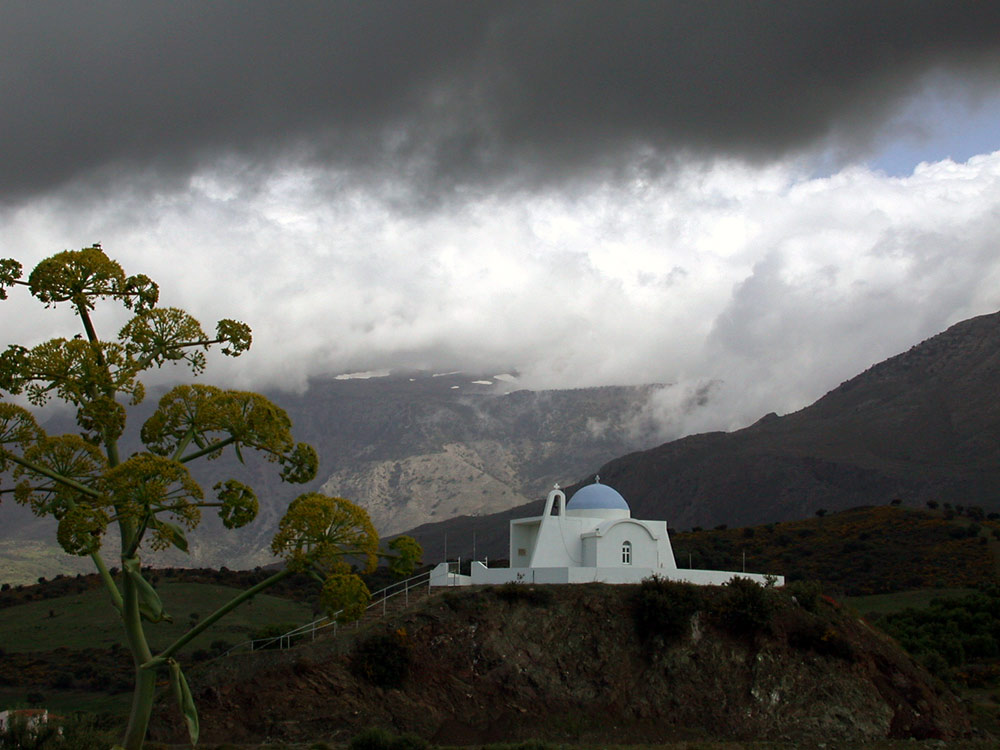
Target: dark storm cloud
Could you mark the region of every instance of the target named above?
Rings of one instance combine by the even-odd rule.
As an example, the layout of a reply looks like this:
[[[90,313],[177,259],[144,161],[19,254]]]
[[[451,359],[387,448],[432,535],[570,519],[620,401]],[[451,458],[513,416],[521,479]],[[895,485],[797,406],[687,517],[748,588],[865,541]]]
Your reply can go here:
[[[656,161],[677,152],[765,159],[819,142],[863,140],[928,71],[943,69],[995,83],[1000,69],[1000,4],[993,2],[658,2],[367,2],[302,3],[171,2],[5,3],[0,8],[0,189],[7,200],[46,189],[98,167],[146,168],[182,176],[204,159],[232,153],[264,161],[287,153],[421,179],[474,183],[494,177],[560,176],[579,168],[607,166],[626,153]]]

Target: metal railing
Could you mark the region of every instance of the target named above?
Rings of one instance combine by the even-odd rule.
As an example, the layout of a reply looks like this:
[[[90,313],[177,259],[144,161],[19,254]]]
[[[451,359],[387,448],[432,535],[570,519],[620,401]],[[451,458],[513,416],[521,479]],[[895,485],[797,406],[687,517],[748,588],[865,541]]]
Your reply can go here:
[[[330,614],[279,635],[253,639],[234,645],[222,654],[224,656],[245,649],[251,652],[272,647],[276,644],[278,649],[286,649],[307,637],[311,640],[315,640],[317,632],[332,627],[334,636],[336,636],[339,626],[345,623],[339,623],[337,618],[343,610]],[[400,596],[404,596],[404,606],[408,606],[411,592],[415,592],[423,585],[429,586],[431,570],[390,585],[372,594],[362,617],[352,623],[346,623],[356,625],[369,612],[381,607],[380,617],[386,616],[388,600]]]

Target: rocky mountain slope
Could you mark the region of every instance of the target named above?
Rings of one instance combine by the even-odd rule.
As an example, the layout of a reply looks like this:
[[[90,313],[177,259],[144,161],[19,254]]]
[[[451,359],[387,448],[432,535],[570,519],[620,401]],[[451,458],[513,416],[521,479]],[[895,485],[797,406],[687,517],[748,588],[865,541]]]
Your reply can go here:
[[[510,378],[487,378],[457,373],[436,376],[429,373],[406,373],[379,377],[314,380],[303,394],[268,393],[291,417],[296,438],[314,444],[320,457],[320,471],[313,483],[301,486],[281,484],[274,465],[247,455],[247,465],[240,465],[232,455],[189,466],[205,489],[230,476],[248,480],[261,498],[260,516],[254,524],[237,532],[226,532],[209,513],[191,540],[191,556],[170,552],[153,557],[154,564],[250,567],[271,562],[267,547],[287,503],[302,491],[319,490],[351,499],[368,509],[380,533],[398,532],[427,521],[465,514],[487,514],[521,504],[541,493],[555,481],[571,479],[622,453],[653,444],[641,418],[651,394],[662,386],[612,387],[554,391],[520,391]],[[6,529],[0,544],[0,581],[19,582],[61,572],[87,572],[90,560],[75,560],[56,551],[53,528],[8,499],[0,504],[0,521]],[[130,414],[129,431],[133,435],[155,406],[158,395],[154,392]],[[46,427],[53,433],[77,430],[70,417],[55,417]],[[127,451],[141,448],[135,439]]]
[[[1000,312],[967,320],[842,384],[811,406],[785,417],[767,416],[753,426],[732,434],[699,435],[613,461],[600,470],[642,511],[661,508],[676,526],[725,524],[734,525],[804,517],[821,508],[841,509],[864,504],[882,504],[898,497],[906,504],[922,505],[929,500],[1000,510]]]
[[[451,376],[390,378],[383,382],[337,381],[325,384],[322,414],[329,420],[319,429],[311,429],[309,413],[316,414],[316,400],[289,403],[297,423],[314,440],[324,458],[325,492],[350,498],[367,509],[380,533],[397,533],[429,520],[490,513],[516,506],[545,491],[553,482],[579,476],[601,462],[651,440],[639,429],[650,394],[661,386],[616,387],[547,391],[510,390],[510,382],[473,380],[468,376]]]
[[[809,517],[819,509],[838,510],[868,504],[881,505],[898,498],[906,505],[922,505],[929,500],[1000,510],[1000,317],[1000,312],[967,320],[840,385],[811,406],[786,416],[769,414],[750,427],[731,433],[711,433],[692,436],[615,459],[599,468],[601,479],[623,493],[636,517],[666,519],[672,528],[739,526]],[[493,517],[457,520],[414,530],[426,547],[440,551],[445,533],[452,538],[452,551],[476,529],[480,553],[506,556],[506,520],[536,513],[538,502]]]
[[[962,704],[888,639],[836,605],[804,589],[795,593],[754,586],[698,587],[653,582],[642,587],[593,584],[555,587],[516,585],[440,593],[376,626],[282,652],[262,652],[227,658],[188,675],[198,703],[204,742],[341,741],[372,725],[416,734],[446,745],[537,739],[590,744],[659,742],[668,740],[737,739],[863,742],[886,737],[955,738],[971,730]],[[180,718],[161,720],[155,739],[179,739]]]

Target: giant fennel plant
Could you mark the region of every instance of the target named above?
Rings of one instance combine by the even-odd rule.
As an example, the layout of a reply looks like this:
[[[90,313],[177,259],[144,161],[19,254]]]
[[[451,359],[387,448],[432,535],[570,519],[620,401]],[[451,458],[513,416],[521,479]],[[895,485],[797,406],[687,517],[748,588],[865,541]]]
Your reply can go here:
[[[259,504],[253,488],[235,479],[217,483],[209,497],[187,471],[192,460],[217,458],[228,448],[243,462],[243,452],[251,448],[276,464],[284,481],[307,483],[317,472],[317,455],[311,446],[293,441],[286,413],[260,394],[201,385],[179,385],[164,395],[139,432],[145,451],[123,458],[118,444],[126,428],[127,408],[144,400],[142,373],[167,364],[186,365],[196,376],[206,368],[206,350],[219,345],[223,355],[235,357],[250,349],[250,327],[235,320],[219,320],[213,337],[206,334],[197,320],[181,309],[157,306],[158,286],[145,275],[130,276],[97,245],[77,251],[65,251],[41,261],[24,282],[19,262],[0,258],[0,300],[8,298],[8,288],[23,287],[47,307],[69,304],[81,321],[83,332],[71,338],[56,338],[29,348],[13,344],[0,354],[0,394],[23,395],[31,405],[42,406],[53,396],[75,408],[79,434],[47,435],[29,409],[0,399],[0,475],[14,484],[3,489],[40,516],[54,517],[58,544],[69,554],[91,557],[120,618],[135,667],[134,693],[122,745],[127,750],[140,749],[147,734],[158,678],[166,674],[176,696],[193,744],[198,740],[198,718],[191,692],[176,655],[184,646],[234,608],[289,575],[306,572],[320,582],[322,605],[343,620],[361,614],[370,593],[347,560],[359,561],[369,571],[383,555],[398,575],[409,573],[422,552],[414,540],[401,536],[383,550],[366,512],[349,501],[312,492],[293,499],[280,522],[271,550],[286,561],[282,570],[236,596],[160,652],[152,652],[146,628],[170,618],[139,561],[143,549],[188,548],[186,532],[197,526],[205,508],[214,508],[227,529],[237,529],[255,520]],[[98,337],[92,314],[97,303],[119,301],[132,315],[113,340]],[[114,575],[105,560],[101,545],[110,528],[120,540],[121,571]]]

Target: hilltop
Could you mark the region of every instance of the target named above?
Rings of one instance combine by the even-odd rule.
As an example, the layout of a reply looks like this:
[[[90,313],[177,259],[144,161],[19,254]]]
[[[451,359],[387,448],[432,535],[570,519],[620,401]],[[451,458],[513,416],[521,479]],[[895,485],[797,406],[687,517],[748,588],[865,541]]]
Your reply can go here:
[[[545,586],[511,585],[440,593],[372,628],[275,653],[257,653],[216,662],[192,674],[205,742],[340,741],[371,725],[416,734],[445,745],[536,739],[582,743],[651,742],[704,739],[837,740],[858,742],[887,737],[956,738],[972,731],[962,704],[887,638],[807,587],[788,591],[748,586],[703,587],[651,582],[638,586]],[[169,718],[154,731],[159,739],[174,739]]]
[[[955,597],[996,580],[999,524],[973,508],[909,509],[892,505],[857,509],[789,522],[736,529],[695,530],[672,535],[678,561],[739,571],[745,552],[748,570],[772,570],[796,579],[818,579],[826,592],[838,597],[888,592],[908,592],[849,600],[873,619],[914,604],[925,606],[936,597]],[[63,577],[37,585],[4,587],[0,592],[0,631],[7,649],[0,674],[0,698],[9,704],[34,691],[44,696],[47,704],[71,711],[80,708],[120,710],[125,694],[118,693],[130,680],[130,667],[105,595],[95,575]],[[543,636],[542,645],[523,645],[503,653],[520,668],[520,660],[548,649],[550,639],[566,636],[587,656],[605,647],[592,632],[635,614],[625,599],[613,605],[600,596],[574,598],[582,624],[571,625],[568,613],[551,613],[549,588],[509,590],[501,587],[484,599],[466,598],[468,591],[449,591],[436,598],[445,610],[420,608],[385,626],[366,624],[348,633],[392,635],[394,628],[414,629],[446,617],[459,617],[438,640],[471,663],[483,657],[481,633],[490,633],[497,623],[480,623],[472,614],[522,621],[523,631],[512,631],[503,638],[532,639],[528,618],[560,629]],[[235,678],[231,670],[292,663],[292,671],[308,668],[313,692],[347,691],[350,706],[364,690],[353,682],[329,684],[324,661],[350,655],[353,641],[327,642],[318,655],[300,647],[285,655],[269,654],[210,661],[228,647],[270,627],[282,632],[313,619],[315,588],[309,580],[291,579],[265,596],[208,632],[182,656],[201,689]],[[970,639],[963,649],[957,636],[910,637],[914,657],[934,670],[935,675],[966,691],[980,684],[993,685],[996,672],[995,643],[965,628]],[[183,623],[209,613],[223,594],[259,581],[268,571],[195,570],[151,570],[161,580],[170,611]],[[726,635],[726,627],[710,625],[711,601],[701,631],[726,642],[733,660],[751,662],[756,635],[747,644]],[[543,680],[560,686],[575,656],[567,650],[552,667],[561,675]],[[815,585],[792,579],[788,590],[803,601],[817,590]],[[991,692],[971,698],[992,717]],[[846,616],[827,602],[809,615]],[[850,625],[829,621],[835,632],[861,625],[849,617]],[[614,624],[610,639],[635,638]],[[897,626],[883,621],[903,638],[914,626]],[[694,658],[713,665],[721,656],[702,654]],[[368,582],[373,591],[389,581],[375,577]],[[522,611],[511,604],[511,599],[536,607]],[[676,679],[687,673],[697,686],[705,679],[680,670]],[[644,663],[639,663],[639,680],[648,678]],[[995,720],[976,723],[993,731]],[[579,726],[578,719],[565,719],[568,728]],[[511,611],[498,609],[498,601],[511,605]],[[624,593],[630,587],[607,587]],[[255,684],[272,679],[265,674]]]

